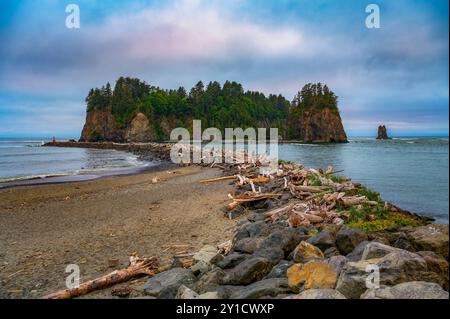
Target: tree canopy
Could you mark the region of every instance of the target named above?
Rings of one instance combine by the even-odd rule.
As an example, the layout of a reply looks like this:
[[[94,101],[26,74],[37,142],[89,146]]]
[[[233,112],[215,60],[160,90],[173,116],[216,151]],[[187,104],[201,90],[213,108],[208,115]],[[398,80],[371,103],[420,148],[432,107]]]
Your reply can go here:
[[[288,118],[308,109],[329,107],[337,111],[337,98],[327,85],[307,83],[298,93],[291,104],[283,95],[266,95],[257,91],[244,91],[242,85],[233,81],[227,81],[221,86],[220,82],[213,81],[205,85],[201,80],[191,88],[188,93],[184,86],[177,89],[162,89],[148,84],[136,78],[120,77],[112,90],[109,83],[99,88],[91,89],[86,99],[87,111],[98,110],[106,110],[111,111],[120,127],[124,127],[129,124],[137,112],[143,112],[157,127],[163,118],[175,118],[178,126],[186,127],[191,119],[201,119],[203,127],[216,127],[222,130],[227,127],[279,127],[281,131],[288,132],[288,128],[282,123],[287,123]]]

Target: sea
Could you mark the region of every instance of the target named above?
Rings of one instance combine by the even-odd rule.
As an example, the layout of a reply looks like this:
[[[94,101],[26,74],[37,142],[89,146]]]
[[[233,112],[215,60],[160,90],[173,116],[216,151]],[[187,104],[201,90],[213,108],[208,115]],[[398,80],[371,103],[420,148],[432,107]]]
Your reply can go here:
[[[373,138],[354,137],[345,144],[308,144],[292,143],[279,145],[279,158],[299,163],[309,168],[325,168],[329,165],[333,166],[335,171],[341,171],[340,175],[350,177],[355,182],[361,183],[380,193],[382,198],[412,212],[433,217],[437,223],[448,223],[449,217],[449,142],[447,137],[416,137],[394,138],[390,140],[377,140]],[[101,150],[91,149],[44,147],[45,139],[0,139],[0,188],[23,184],[32,184],[48,182],[60,182],[86,180],[112,175],[131,174],[150,168],[157,163],[140,161],[136,155],[116,150]]]
[[[156,165],[156,163],[143,161],[139,160],[136,155],[122,151],[102,149],[46,147],[42,145],[51,140],[45,139],[13,139],[9,138],[5,139],[0,139],[0,189],[7,187],[19,185],[36,184],[51,182],[64,182],[90,180],[106,176],[133,174],[150,168]]]

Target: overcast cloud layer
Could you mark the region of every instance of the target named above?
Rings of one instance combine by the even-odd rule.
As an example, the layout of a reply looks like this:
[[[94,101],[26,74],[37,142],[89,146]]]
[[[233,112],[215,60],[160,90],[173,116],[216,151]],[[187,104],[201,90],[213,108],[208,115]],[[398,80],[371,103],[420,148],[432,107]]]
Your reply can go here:
[[[279,1],[236,0],[228,1],[125,1],[102,0],[90,1],[17,1],[1,0],[0,8],[0,136],[45,136],[78,137],[85,117],[84,97],[91,87],[114,81],[119,76],[136,76],[156,86],[174,88],[183,85],[189,89],[197,80],[240,81],[245,89],[260,90],[266,93],[281,93],[289,99],[307,82],[318,81],[327,83],[338,96],[345,128],[350,135],[374,135],[378,124],[385,123],[396,135],[448,135],[448,53],[448,1],[404,0],[376,1],[381,10],[381,30],[365,28],[366,5],[372,2],[359,0]],[[81,29],[66,29],[65,6],[70,3],[78,4],[81,11]]]

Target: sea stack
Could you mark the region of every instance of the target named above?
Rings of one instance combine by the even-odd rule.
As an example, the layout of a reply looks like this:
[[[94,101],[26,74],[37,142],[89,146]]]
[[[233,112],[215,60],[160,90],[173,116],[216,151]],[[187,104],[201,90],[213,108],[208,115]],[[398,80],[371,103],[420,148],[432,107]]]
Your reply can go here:
[[[387,133],[387,127],[386,129],[385,125],[380,125],[378,128],[377,140],[378,139],[383,140],[390,139]]]
[[[314,84],[309,83],[303,87],[294,100],[290,115],[291,126],[293,139],[299,140],[305,143],[347,143],[348,141],[342,122],[337,104],[337,97],[327,86],[320,83]]]

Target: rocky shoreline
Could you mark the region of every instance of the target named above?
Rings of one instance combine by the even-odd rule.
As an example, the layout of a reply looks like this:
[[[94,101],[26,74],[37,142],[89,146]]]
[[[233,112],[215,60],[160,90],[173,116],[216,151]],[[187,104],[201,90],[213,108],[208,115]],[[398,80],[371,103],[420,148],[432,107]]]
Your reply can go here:
[[[161,272],[150,278],[142,289],[147,298],[214,299],[280,298],[293,299],[392,299],[448,298],[448,225],[430,224],[427,219],[405,211],[391,204],[383,202],[379,195],[348,179],[334,177],[332,167],[325,170],[308,170],[299,165],[281,162],[277,173],[270,176],[259,176],[259,167],[263,163],[219,166],[225,175],[235,187],[235,193],[229,195],[231,202],[224,210],[224,215],[231,218],[244,214],[247,218],[237,224],[233,238],[217,247],[207,245],[195,253],[176,256],[170,269]],[[51,146],[109,148],[133,152],[144,158],[167,160],[171,144],[146,143],[137,144],[56,142],[47,144]]]

